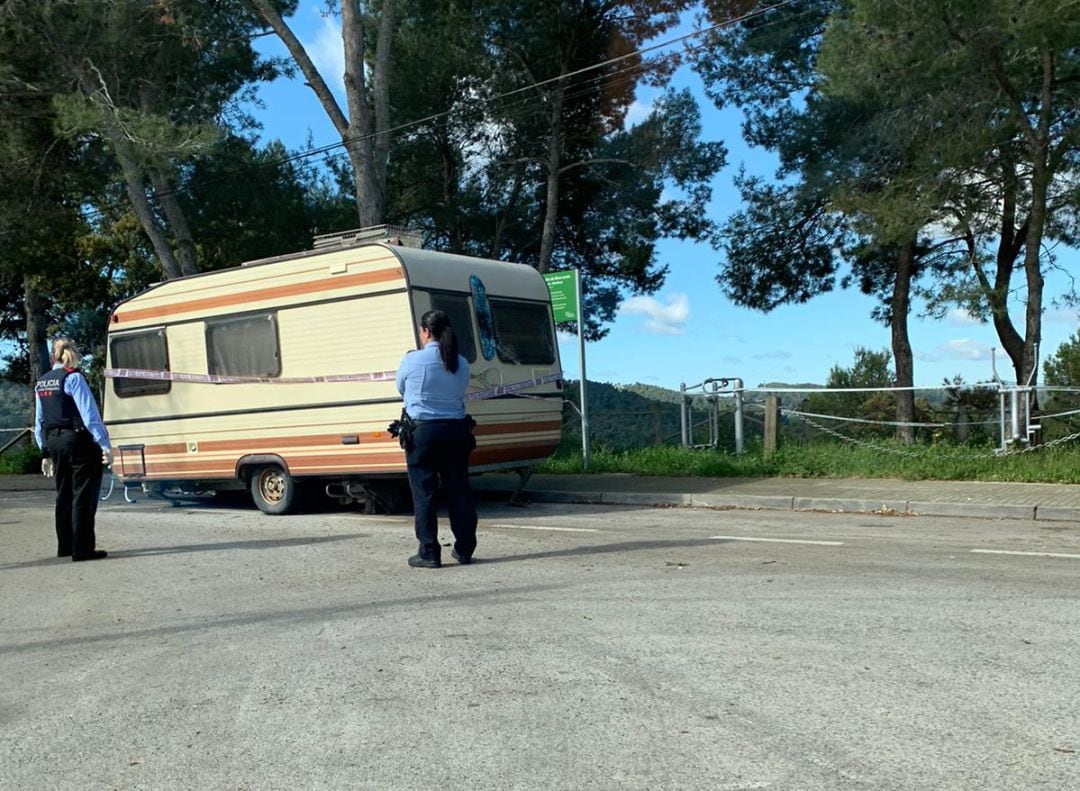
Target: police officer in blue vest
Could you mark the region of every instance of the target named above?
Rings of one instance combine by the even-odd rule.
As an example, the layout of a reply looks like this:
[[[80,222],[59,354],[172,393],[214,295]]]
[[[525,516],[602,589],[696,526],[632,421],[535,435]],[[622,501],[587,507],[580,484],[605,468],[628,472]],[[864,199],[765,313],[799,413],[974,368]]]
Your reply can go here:
[[[78,368],[80,358],[72,339],[58,337],[53,345],[52,355],[53,369],[37,381],[35,389],[35,415],[34,438],[43,455],[42,472],[48,477],[54,477],[56,486],[55,523],[58,556],[80,561],[103,559],[108,552],[96,548],[95,519],[104,467],[112,463],[111,443],[88,383]]]
[[[413,496],[415,528],[419,551],[407,560],[411,567],[436,568],[441,567],[441,549],[438,541],[435,496],[441,479],[447,493],[450,526],[455,539],[452,555],[461,564],[470,564],[476,545],[477,514],[468,475],[468,458],[476,443],[471,430],[473,422],[465,413],[464,396],[469,380],[468,361],[458,353],[458,343],[446,312],[432,309],[421,316],[419,332],[422,348],[406,354],[399,365],[396,377],[397,390],[403,395],[405,410],[415,425],[406,455],[408,474]]]

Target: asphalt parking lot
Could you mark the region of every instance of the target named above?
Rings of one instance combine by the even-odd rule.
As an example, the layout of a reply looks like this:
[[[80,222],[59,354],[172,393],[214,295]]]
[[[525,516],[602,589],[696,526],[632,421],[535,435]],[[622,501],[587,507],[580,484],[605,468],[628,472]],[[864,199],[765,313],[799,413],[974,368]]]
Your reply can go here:
[[[73,564],[55,558],[48,491],[0,494],[0,787],[16,789],[789,789],[827,791],[846,789],[1080,789],[1080,625],[1080,524],[1072,523],[538,503],[524,509],[483,502],[477,564],[412,570],[404,562],[414,548],[409,519],[336,511],[272,519],[250,509],[107,502],[99,515],[99,545],[112,553],[104,562]]]

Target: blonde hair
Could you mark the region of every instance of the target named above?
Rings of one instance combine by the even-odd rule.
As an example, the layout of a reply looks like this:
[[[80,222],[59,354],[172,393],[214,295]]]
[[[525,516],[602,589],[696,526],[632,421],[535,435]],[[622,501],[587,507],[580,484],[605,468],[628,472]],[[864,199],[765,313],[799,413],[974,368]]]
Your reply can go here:
[[[77,368],[80,361],[80,356],[72,339],[65,337],[59,337],[54,340],[52,348],[52,361],[61,363],[68,368]]]

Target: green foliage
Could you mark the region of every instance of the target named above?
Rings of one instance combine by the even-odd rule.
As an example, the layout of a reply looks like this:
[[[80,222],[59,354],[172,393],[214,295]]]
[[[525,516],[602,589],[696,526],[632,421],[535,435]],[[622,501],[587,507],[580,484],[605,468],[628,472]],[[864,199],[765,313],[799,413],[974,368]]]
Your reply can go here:
[[[1077,331],[1058,348],[1054,355],[1044,362],[1044,377],[1046,385],[1055,387],[1070,388],[1070,391],[1051,391],[1045,401],[1043,412],[1051,414],[1080,410],[1080,331]],[[1080,429],[1080,415],[1070,414],[1054,420],[1043,420],[1046,429],[1044,439],[1050,440],[1063,435],[1070,435]]]
[[[602,448],[591,454],[589,473],[625,473],[654,476],[844,478],[896,478],[904,480],[933,480],[1080,483],[1080,449],[1076,446],[1044,449],[1037,452],[998,457],[986,449],[962,449],[937,446],[914,446],[879,439],[871,447],[818,443],[784,443],[771,459],[763,459],[759,447],[741,456],[705,450],[687,450],[680,447],[651,448],[627,451],[610,451]],[[539,472],[559,474],[582,474],[580,451],[567,450],[561,452],[540,468]]]
[[[24,441],[16,446],[10,448],[0,455],[0,475],[19,475],[40,473],[42,456],[32,441],[28,443]],[[5,435],[0,434],[0,439]]]
[[[395,39],[392,108],[395,118],[423,117],[452,107],[456,111],[396,140],[390,163],[387,220],[421,225],[433,247],[557,269],[579,268],[583,271],[588,337],[602,338],[624,293],[652,293],[661,286],[668,270],[657,261],[656,244],[662,237],[710,241],[715,227],[708,211],[713,178],[726,161],[722,144],[703,140],[700,112],[688,91],[663,92],[646,119],[625,129],[625,118],[640,81],[665,86],[669,71],[661,61],[647,63],[638,55],[600,70],[590,68],[616,54],[625,54],[674,25],[687,0],[630,0],[621,3],[516,1],[501,3],[423,1],[410,8]],[[522,98],[481,104],[476,100],[511,91]],[[553,253],[545,260],[545,230],[553,236]],[[554,203],[554,221],[547,214],[548,202]],[[432,39],[433,28],[445,33]]]
[[[1044,362],[1044,378],[1047,385],[1080,388],[1080,331],[1077,331],[1059,347],[1051,357]]]
[[[879,421],[895,421],[895,398],[891,392],[811,393],[806,401],[806,411],[815,413]],[[887,350],[875,351],[858,346],[854,353],[854,363],[849,369],[836,365],[830,371],[826,383],[826,388],[889,388],[895,385],[895,375],[891,367],[891,353]],[[894,429],[862,424],[852,424],[842,426],[845,434],[863,436],[869,434],[888,436]]]

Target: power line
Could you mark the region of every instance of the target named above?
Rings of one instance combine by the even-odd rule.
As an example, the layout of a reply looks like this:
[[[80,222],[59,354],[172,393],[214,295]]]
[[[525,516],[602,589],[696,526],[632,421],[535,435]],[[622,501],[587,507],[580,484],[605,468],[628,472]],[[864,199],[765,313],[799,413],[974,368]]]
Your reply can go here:
[[[482,112],[485,108],[494,107],[505,99],[538,90],[544,86],[578,77],[683,42],[698,38],[720,29],[733,26],[792,4],[796,0],[782,0],[777,3],[736,16],[711,26],[700,28],[667,40],[547,79],[475,101],[464,106],[431,113],[427,116],[398,124],[379,132],[371,132],[293,153],[289,156],[247,167],[244,171],[208,180],[202,184],[213,184],[253,170],[266,169],[321,156],[324,163],[345,155],[348,148],[385,135],[391,135],[418,128],[457,113]],[[589,80],[573,84],[564,96],[569,102],[593,91],[598,84],[625,84],[637,75],[657,66],[667,58],[701,49],[706,44],[698,44],[679,53],[673,53],[651,63],[643,61],[609,72],[601,73]],[[524,98],[500,108],[503,115],[512,118],[537,103],[535,98]],[[158,200],[191,190],[190,186],[150,192],[150,197]],[[104,211],[94,210],[83,215],[91,219],[103,217]]]
[[[384,135],[390,135],[425,125],[454,114],[480,110],[499,101],[606,67],[716,31],[763,15],[769,12],[792,4],[796,0],[782,0],[776,4],[748,12],[708,27],[698,29],[662,42],[635,50],[579,69],[526,86],[510,90],[472,103],[465,107],[452,108],[393,126],[381,131],[362,134],[349,139],[326,144],[292,154],[277,160],[258,164],[254,168],[272,168],[310,157],[315,157],[362,143]],[[636,63],[612,74],[601,75],[588,82],[599,82],[625,72],[642,71],[651,68],[657,64]],[[150,197],[157,199],[185,191],[190,188],[177,187],[170,190],[151,193]],[[505,108],[504,112],[529,106],[530,102]],[[587,82],[573,87],[578,89]]]

